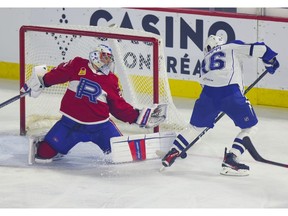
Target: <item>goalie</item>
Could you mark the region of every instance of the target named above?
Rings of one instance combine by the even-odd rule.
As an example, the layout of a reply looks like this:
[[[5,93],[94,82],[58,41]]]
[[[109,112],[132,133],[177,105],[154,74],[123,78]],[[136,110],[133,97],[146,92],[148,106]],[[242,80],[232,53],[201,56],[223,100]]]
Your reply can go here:
[[[89,60],[80,57],[76,57],[68,62],[62,63],[47,73],[46,66],[37,66],[33,68],[33,72],[30,78],[25,84],[21,91],[30,91],[29,96],[36,98],[40,95],[43,89],[54,85],[68,82],[68,87],[62,99],[60,110],[62,117],[48,132],[44,137],[34,142],[30,152],[32,151],[32,158],[40,162],[51,161],[58,155],[66,155],[78,142],[86,142],[90,141],[98,145],[105,155],[111,152],[110,138],[114,137],[118,137],[122,135],[116,126],[108,116],[111,114],[121,121],[139,125],[142,128],[152,128],[157,126],[165,120],[167,104],[155,104],[151,107],[147,107],[140,110],[127,103],[121,95],[117,77],[112,71],[114,60],[111,48],[102,44],[89,54]]]

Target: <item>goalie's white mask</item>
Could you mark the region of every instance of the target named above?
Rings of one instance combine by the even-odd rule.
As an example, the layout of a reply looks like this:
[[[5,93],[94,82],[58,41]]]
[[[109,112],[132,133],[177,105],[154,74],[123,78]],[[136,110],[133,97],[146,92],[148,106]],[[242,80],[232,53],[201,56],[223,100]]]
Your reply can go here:
[[[89,53],[89,58],[90,62],[94,65],[105,74],[107,75],[109,72],[113,70],[114,61],[114,57],[112,53],[112,49],[109,47],[103,44],[100,44],[95,50]]]
[[[222,37],[214,35],[210,35],[206,41],[204,47],[204,54],[208,53],[211,50],[215,47],[221,45],[225,44],[225,43]]]

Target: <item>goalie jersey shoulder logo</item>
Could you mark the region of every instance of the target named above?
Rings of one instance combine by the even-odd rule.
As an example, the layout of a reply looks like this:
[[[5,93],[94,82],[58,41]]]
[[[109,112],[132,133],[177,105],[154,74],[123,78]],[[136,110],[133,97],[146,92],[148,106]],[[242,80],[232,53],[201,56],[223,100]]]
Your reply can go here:
[[[78,73],[79,76],[85,76],[86,74],[86,68],[85,67],[81,67]]]

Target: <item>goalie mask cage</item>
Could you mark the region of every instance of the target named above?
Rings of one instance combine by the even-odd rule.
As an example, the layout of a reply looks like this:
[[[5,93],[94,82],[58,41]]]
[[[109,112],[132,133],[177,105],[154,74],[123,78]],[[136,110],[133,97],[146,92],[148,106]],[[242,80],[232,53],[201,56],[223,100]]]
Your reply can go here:
[[[173,102],[167,76],[163,47],[160,36],[151,33],[123,28],[112,27],[79,26],[60,25],[56,26],[22,26],[20,29],[20,89],[29,78],[30,78],[33,66],[47,64],[48,70],[64,62],[66,62],[78,56],[87,59],[90,52],[94,50],[98,44],[104,44],[111,47],[115,58],[114,73],[118,76],[123,97],[128,102],[136,108],[140,109],[145,106],[150,106],[154,103],[168,103],[168,109],[167,120],[154,130],[167,131],[183,129],[183,119],[177,110]],[[20,134],[24,135],[29,132],[41,130],[41,131],[50,129],[53,125],[61,116],[59,110],[62,97],[65,92],[67,87],[67,83],[45,88],[42,94],[37,98],[24,97],[20,99]],[[136,126],[121,122],[111,116],[112,119],[123,133],[133,133],[133,131],[138,131],[135,133],[148,133],[153,131],[153,129],[140,129]]]

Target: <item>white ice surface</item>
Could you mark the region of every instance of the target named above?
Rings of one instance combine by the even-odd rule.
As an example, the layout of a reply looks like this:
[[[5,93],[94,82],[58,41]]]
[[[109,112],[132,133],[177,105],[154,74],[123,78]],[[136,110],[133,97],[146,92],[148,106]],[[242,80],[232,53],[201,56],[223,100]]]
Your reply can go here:
[[[28,142],[27,138],[19,135],[19,102],[18,101],[0,109],[0,208],[78,208],[107,209],[168,209],[173,208],[180,209],[217,209],[221,208],[250,209],[286,209],[288,205],[288,169],[257,162],[246,152],[241,161],[250,166],[251,171],[249,177],[230,177],[219,175],[225,147],[230,147],[235,136],[239,131],[226,116],[217,123],[214,129],[208,131],[200,142],[195,144],[188,152],[188,157],[184,160],[178,159],[173,166],[160,173],[161,161],[157,159],[142,162],[113,165],[105,163],[105,158],[96,146],[90,143],[82,143],[74,148],[63,160],[47,165],[37,165],[29,166],[27,162]],[[288,109],[268,107],[254,106],[259,119],[258,131],[252,138],[257,149],[264,158],[288,164]],[[0,104],[18,93],[18,82],[7,80],[0,80]],[[194,101],[176,98],[175,102],[180,111],[185,115],[188,122]],[[178,215],[177,211],[172,215]]]

